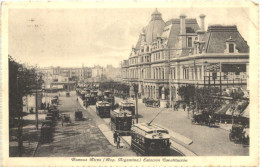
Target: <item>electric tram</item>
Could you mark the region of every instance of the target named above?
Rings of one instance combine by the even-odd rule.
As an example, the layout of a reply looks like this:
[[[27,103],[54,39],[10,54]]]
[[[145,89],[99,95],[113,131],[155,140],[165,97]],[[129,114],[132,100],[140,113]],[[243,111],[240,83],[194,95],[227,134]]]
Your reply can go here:
[[[114,110],[113,112],[112,110],[110,117],[111,115],[111,129],[113,129],[113,130],[121,135],[129,135],[130,133],[131,128],[132,124],[132,116],[130,112],[129,111],[119,110]]]
[[[105,91],[103,92],[104,98],[104,100],[110,103],[112,107],[114,107],[115,101],[115,99],[111,91]]]
[[[97,115],[99,115],[101,117],[111,118],[110,117],[111,106],[108,102],[104,101],[98,101],[96,104],[96,111]]]
[[[127,101],[123,101],[119,103],[119,108],[122,110],[127,110],[131,112],[132,116],[135,116],[135,107],[134,103],[132,103]]]
[[[171,146],[170,140],[170,136],[168,130],[162,128],[155,124],[141,123],[139,124],[134,124],[131,129],[131,147],[133,151],[137,152],[137,154],[144,156],[169,156],[170,154],[170,144]]]

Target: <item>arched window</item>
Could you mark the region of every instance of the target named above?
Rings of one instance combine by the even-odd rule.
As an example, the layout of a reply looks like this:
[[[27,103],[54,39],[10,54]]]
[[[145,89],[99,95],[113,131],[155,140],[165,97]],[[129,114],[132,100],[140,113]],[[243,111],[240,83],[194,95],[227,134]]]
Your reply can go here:
[[[162,67],[162,80],[164,80],[164,69]]]

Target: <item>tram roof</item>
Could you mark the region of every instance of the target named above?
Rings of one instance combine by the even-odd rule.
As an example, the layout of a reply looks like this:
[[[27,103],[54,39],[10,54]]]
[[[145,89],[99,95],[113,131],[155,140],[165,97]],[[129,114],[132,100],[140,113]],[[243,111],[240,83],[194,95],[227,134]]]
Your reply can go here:
[[[163,128],[156,124],[150,124],[150,125],[147,123],[141,123],[137,124],[134,124],[133,127],[135,127],[141,130],[142,130],[147,133],[157,131],[164,131],[168,133],[168,130]]]
[[[100,101],[96,102],[96,105],[99,106],[111,106],[110,103],[109,103],[105,101]]]
[[[130,106],[128,107],[132,106],[135,106],[134,103],[126,101],[121,101],[119,104],[123,106]]]
[[[147,138],[156,139],[160,139],[165,138],[163,139],[170,138],[170,135],[168,134],[168,130],[161,127],[155,124],[150,124],[150,125],[147,123],[142,123],[138,124],[134,124],[131,129],[131,130],[144,136]]]
[[[125,112],[127,117],[132,117],[132,115],[130,113],[132,112],[128,111],[130,112],[123,110],[113,110],[112,115],[114,115],[118,117],[124,117]]]

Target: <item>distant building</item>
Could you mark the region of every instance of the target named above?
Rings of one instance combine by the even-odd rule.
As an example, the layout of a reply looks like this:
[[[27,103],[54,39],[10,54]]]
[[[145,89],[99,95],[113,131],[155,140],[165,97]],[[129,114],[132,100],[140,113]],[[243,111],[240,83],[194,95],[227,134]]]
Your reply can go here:
[[[138,85],[138,90],[142,97],[146,97],[164,100],[170,100],[170,103],[174,102],[179,99],[177,92],[178,87],[182,85],[193,84],[200,87],[205,86],[212,86],[221,87],[222,90],[229,87],[240,87],[246,90],[248,77],[249,53],[249,47],[239,32],[236,26],[211,25],[205,32],[205,22],[204,24],[205,15],[200,15],[200,26],[196,19],[187,18],[183,14],[178,18],[169,20],[165,23],[159,12],[155,10],[148,25],[142,30],[137,43],[133,48],[128,59],[122,61],[122,76],[123,82]]]
[[[120,82],[122,81],[121,72],[121,68],[116,68],[111,65],[107,65],[106,69],[105,70],[104,75],[106,76],[107,80],[111,80],[113,81]]]
[[[92,72],[91,68],[86,67],[82,66],[81,68],[66,68],[56,67],[42,68],[38,70],[43,73],[43,79],[45,82],[45,87],[50,89],[59,87],[59,88],[63,87],[63,89],[70,90],[76,89],[75,88],[78,83],[83,83],[92,76]]]

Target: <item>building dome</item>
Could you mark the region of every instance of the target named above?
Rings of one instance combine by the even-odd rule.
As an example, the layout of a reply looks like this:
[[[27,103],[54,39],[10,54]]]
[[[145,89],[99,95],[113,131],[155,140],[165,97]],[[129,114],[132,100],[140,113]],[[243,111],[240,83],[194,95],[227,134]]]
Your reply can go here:
[[[161,16],[161,12],[160,14],[157,9],[152,13],[151,17],[151,21],[149,23],[146,28],[146,41],[149,45],[150,44],[152,43],[154,39],[156,39],[158,34],[160,34],[160,36],[163,31],[164,25],[165,27],[165,22],[163,20]]]

